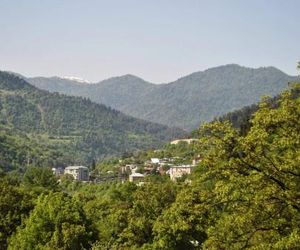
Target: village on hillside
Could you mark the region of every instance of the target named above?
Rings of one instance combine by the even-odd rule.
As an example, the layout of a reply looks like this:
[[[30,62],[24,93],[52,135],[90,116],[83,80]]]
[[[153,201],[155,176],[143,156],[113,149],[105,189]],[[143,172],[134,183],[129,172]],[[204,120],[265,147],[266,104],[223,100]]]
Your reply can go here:
[[[144,160],[138,159],[133,156],[124,159],[120,159],[111,166],[111,168],[105,171],[100,171],[97,169],[90,169],[85,166],[69,166],[65,168],[52,168],[53,174],[59,178],[62,176],[69,176],[77,181],[84,182],[91,182],[96,183],[114,181],[119,181],[123,182],[127,181],[132,182],[142,186],[145,182],[147,177],[154,176],[168,176],[173,181],[189,181],[188,177],[192,172],[194,168],[201,160],[200,154],[190,155],[187,157],[182,153],[189,149],[189,150],[197,145],[198,141],[197,139],[180,139],[171,141],[167,149],[158,150],[154,150],[152,156],[154,157],[146,157]],[[176,150],[180,150],[181,154],[176,154]],[[164,156],[167,152],[168,157]],[[157,157],[162,156],[164,157]]]

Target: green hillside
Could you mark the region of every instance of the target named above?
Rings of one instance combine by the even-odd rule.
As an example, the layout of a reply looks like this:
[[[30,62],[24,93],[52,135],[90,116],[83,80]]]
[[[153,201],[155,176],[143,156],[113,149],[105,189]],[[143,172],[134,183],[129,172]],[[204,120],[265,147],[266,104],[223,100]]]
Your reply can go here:
[[[274,96],[278,94],[287,87],[287,82],[296,80],[296,78],[288,75],[273,67],[265,67],[256,69],[243,67],[235,64],[231,64],[194,73],[167,84],[152,84],[132,75],[111,78],[96,84],[85,84],[56,77],[50,78],[29,78],[28,81],[39,88],[71,95],[87,97],[95,102],[104,104],[114,108],[132,116],[170,126],[174,126],[190,130],[197,128],[200,123],[213,120],[215,117],[220,116],[232,111],[259,102],[261,95],[267,95]]]
[[[193,249],[299,249],[300,241],[300,190],[300,143],[299,139],[300,129],[300,85],[289,91],[285,91],[276,99],[261,102],[258,109],[252,116],[249,130],[242,134],[227,121],[223,122],[217,121],[206,124],[199,129],[199,143],[193,146],[187,144],[170,145],[162,151],[148,152],[122,160],[123,164],[143,161],[157,154],[161,157],[180,156],[185,158],[192,154],[201,154],[201,160],[188,177],[188,182],[171,182],[168,176],[153,173],[147,176],[143,185],[128,182],[93,183],[75,182],[63,176],[59,183],[49,168],[27,168],[23,176],[6,173],[0,175],[0,209],[1,221],[0,248],[12,250],[19,249],[61,249],[72,250],[91,249],[95,250],[110,249],[164,249],[168,250]]]
[[[103,105],[96,104],[87,99],[67,96],[56,93],[52,94],[35,88],[19,77],[0,71],[0,131],[11,144],[26,145],[31,149],[33,148],[28,146],[32,143],[37,145],[33,147],[37,149],[46,148],[59,152],[59,156],[55,157],[51,157],[52,161],[58,160],[66,164],[71,163],[86,163],[112,155],[119,155],[125,152],[129,152],[149,148],[157,147],[170,140],[184,135],[183,131],[179,129],[172,129],[165,126],[133,118]],[[36,153],[34,158],[47,158],[44,154]],[[28,163],[35,160],[27,159]],[[5,161],[5,156],[1,156]],[[45,159],[41,162],[47,162]]]
[[[225,121],[229,121],[233,126],[235,128],[239,130],[241,134],[245,134],[250,130],[251,126],[251,120],[256,111],[259,109],[259,104],[254,104],[252,105],[243,107],[243,108],[228,113],[222,116],[215,119],[223,122]],[[269,103],[270,107],[276,107],[278,106],[278,102],[281,96],[282,95],[278,95],[272,98],[268,97],[264,99]],[[291,89],[292,98],[297,98],[300,96],[300,92],[299,88],[295,87],[292,87]],[[296,86],[298,85],[294,83],[293,83],[288,84],[291,86],[295,85]]]

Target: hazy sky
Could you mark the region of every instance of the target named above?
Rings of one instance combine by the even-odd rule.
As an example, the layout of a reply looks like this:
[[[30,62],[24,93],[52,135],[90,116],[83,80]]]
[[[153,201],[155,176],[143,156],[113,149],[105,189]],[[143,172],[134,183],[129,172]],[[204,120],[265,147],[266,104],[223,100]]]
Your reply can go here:
[[[235,63],[250,67],[275,66],[289,74],[296,74],[296,64],[300,59],[300,0],[294,0],[205,0],[121,0],[117,1],[111,0],[0,0],[0,69],[16,71],[27,76],[78,76],[95,82],[109,77],[130,73],[156,83],[172,81],[183,75],[224,64]]]

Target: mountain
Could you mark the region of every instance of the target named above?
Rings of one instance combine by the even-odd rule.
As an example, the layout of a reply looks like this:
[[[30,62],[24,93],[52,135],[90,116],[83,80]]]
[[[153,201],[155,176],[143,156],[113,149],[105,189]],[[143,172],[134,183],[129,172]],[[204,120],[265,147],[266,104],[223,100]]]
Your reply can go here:
[[[236,110],[235,110],[217,118],[217,119],[214,120],[225,121],[229,121],[233,126],[235,128],[239,131],[241,135],[246,135],[249,131],[251,127],[251,120],[256,111],[259,110],[259,104],[251,104],[253,105],[243,107],[243,108]],[[292,95],[292,99],[295,99],[300,97],[300,91],[299,82],[291,82],[290,88],[289,91],[290,91]],[[269,106],[273,108],[277,108],[280,101],[281,96],[282,98],[282,93],[279,95],[277,95],[273,97],[266,100]]]
[[[213,120],[216,117],[259,101],[262,95],[269,95],[273,96],[279,93],[286,88],[289,81],[294,81],[297,77],[292,77],[273,67],[264,67],[255,69],[243,67],[235,64],[231,64],[194,73],[167,84],[152,84],[132,75],[127,75],[108,79],[95,84],[83,85],[73,81],[62,80],[57,78],[28,78],[29,82],[39,88],[71,95],[86,97],[97,103],[102,103],[132,116],[151,121],[171,126],[179,127],[190,130],[197,128],[200,123]]]
[[[80,88],[85,86],[85,84],[83,84],[77,80],[73,79],[75,78],[58,77],[54,76],[56,77],[41,77],[29,78],[25,78],[26,81],[35,86],[41,89],[47,90],[51,92],[60,92],[62,93],[67,92],[65,93],[72,91],[73,89],[75,90],[80,89]]]
[[[5,145],[0,143],[1,152],[8,151],[16,146],[24,148],[30,148],[34,144],[36,151],[32,153],[32,149],[21,154],[28,160],[27,154],[31,154],[40,159],[34,162],[40,162],[41,156],[47,159],[47,153],[52,154],[51,159],[60,159],[60,163],[85,163],[108,156],[115,155],[119,155],[125,152],[132,151],[160,146],[171,139],[183,136],[185,133],[182,129],[171,128],[131,117],[103,105],[97,104],[85,98],[68,96],[37,89],[20,77],[4,72],[0,72],[0,136],[6,141]],[[46,155],[39,155],[39,151],[43,148],[47,149]],[[0,154],[0,165],[5,156]],[[19,150],[14,153],[18,154]]]

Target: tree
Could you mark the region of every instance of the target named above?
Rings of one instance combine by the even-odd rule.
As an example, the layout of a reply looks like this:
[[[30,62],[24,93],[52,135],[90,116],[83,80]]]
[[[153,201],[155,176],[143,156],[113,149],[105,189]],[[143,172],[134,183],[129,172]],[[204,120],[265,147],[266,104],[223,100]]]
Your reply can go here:
[[[21,227],[19,227],[15,235],[12,236],[9,241],[9,249],[59,249],[72,250],[89,248],[94,240],[95,230],[90,226],[91,224],[86,218],[80,203],[66,194],[64,193],[50,193],[47,195],[42,195],[40,196],[34,209],[28,218]]]
[[[297,249],[300,244],[300,148],[300,97],[296,98],[293,94],[299,87],[295,86],[293,90],[284,92],[276,105],[272,105],[267,101],[263,101],[251,122],[251,128],[247,134],[242,135],[227,122],[213,122],[202,127],[200,131],[201,139],[199,149],[203,158],[194,176],[192,186],[181,191],[174,204],[159,217],[154,226],[154,231],[156,235],[153,245],[155,249],[249,249]]]
[[[169,181],[164,183],[147,183],[143,186],[138,189],[134,194],[133,199],[133,203],[132,207],[129,212],[128,217],[128,225],[122,232],[119,237],[121,243],[122,241],[122,246],[128,246],[132,247],[141,248],[145,244],[151,243],[154,237],[153,230],[153,226],[158,216],[174,202],[176,197],[177,189],[176,184]]]
[[[128,227],[128,214],[132,206],[133,202],[133,196],[137,188],[135,184],[127,182],[128,183],[112,185],[107,189],[105,193],[100,196],[94,198],[89,201],[85,204],[84,208],[88,217],[96,226],[99,233],[98,238],[97,246],[95,246],[95,249],[118,249],[120,235],[124,229]]]
[[[203,194],[198,185],[194,184],[183,189],[178,195],[175,202],[168,209],[164,210],[154,223],[153,230],[154,239],[150,249],[180,250],[181,249],[196,249],[205,241],[206,237],[205,229],[207,224],[207,220],[205,211],[205,207],[201,207],[203,203],[202,200]]]
[[[300,245],[300,235],[299,231],[300,223],[300,157],[300,136],[300,98],[293,99],[291,90],[283,93],[276,109],[269,106],[268,102],[263,101],[253,119],[251,129],[247,135],[239,137],[229,124],[214,123],[207,126],[202,130],[203,138],[201,142],[202,148],[205,153],[205,158],[201,165],[206,169],[206,173],[201,177],[202,181],[211,180],[213,184],[212,199],[208,204],[213,208],[217,205],[221,212],[215,212],[215,221],[207,225],[207,231],[208,238],[204,244],[204,248],[215,249],[236,249],[256,247],[263,249],[291,249]]]
[[[22,220],[26,217],[33,208],[32,197],[24,192],[24,191],[17,186],[8,182],[5,178],[1,178],[0,183],[0,226],[1,230],[0,235],[0,249],[6,249],[7,245],[7,240],[9,236],[15,232],[16,228],[20,225]]]
[[[49,190],[56,190],[58,185],[57,179],[56,178],[53,174],[51,170],[51,169],[43,167],[28,167],[24,175],[23,179],[23,183],[25,186],[32,187],[40,187],[45,188]]]

